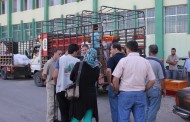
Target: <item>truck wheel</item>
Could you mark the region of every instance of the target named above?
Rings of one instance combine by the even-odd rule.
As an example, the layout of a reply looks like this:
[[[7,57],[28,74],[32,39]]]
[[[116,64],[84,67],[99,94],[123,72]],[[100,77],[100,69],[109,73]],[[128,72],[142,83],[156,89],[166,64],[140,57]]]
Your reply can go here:
[[[39,87],[45,86],[44,85],[44,84],[42,80],[40,72],[37,72],[35,73],[33,78],[34,78],[35,85]]]
[[[7,78],[7,72],[5,68],[4,67],[1,71],[1,75],[2,79],[6,80]]]

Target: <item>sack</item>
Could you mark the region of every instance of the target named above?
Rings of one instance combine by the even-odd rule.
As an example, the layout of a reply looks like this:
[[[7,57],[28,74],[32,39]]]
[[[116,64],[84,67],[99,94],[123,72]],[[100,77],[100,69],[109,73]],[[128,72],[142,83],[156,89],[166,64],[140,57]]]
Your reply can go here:
[[[77,75],[77,79],[75,83],[74,83],[66,89],[65,94],[65,96],[68,100],[77,99],[79,98],[79,83],[81,71],[83,64],[83,62],[80,62],[78,73]]]
[[[65,92],[65,96],[68,100],[77,99],[79,98],[79,85],[74,84],[72,85],[68,88],[67,88]]]

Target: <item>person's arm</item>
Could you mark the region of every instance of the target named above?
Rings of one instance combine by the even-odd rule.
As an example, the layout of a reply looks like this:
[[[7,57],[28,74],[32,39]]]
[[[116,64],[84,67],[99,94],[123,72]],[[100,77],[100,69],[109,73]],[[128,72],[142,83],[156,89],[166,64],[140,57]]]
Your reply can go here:
[[[49,67],[48,62],[46,62],[43,69],[42,75],[42,79],[46,80],[48,73]]]
[[[57,84],[57,80],[59,71],[59,60],[58,58],[55,64],[55,69],[53,73],[53,84],[57,85],[55,84]]]
[[[106,73],[107,79],[109,84],[110,82],[111,84],[111,80],[112,74],[111,76],[112,73],[110,68],[107,68]]]
[[[107,76],[108,83],[109,83],[113,82],[111,81],[112,79],[111,80],[112,76],[112,70],[110,70],[114,67],[114,63],[112,59],[113,58],[109,58],[107,62],[106,76]]]
[[[113,87],[113,88],[116,94],[120,93],[119,92],[119,80],[123,73],[123,59],[121,59],[117,65],[115,69],[112,74],[114,76],[113,80],[113,84],[110,85]]]
[[[147,84],[146,83],[145,91],[146,91],[152,87],[154,85],[155,81],[156,80],[149,80]]]
[[[166,61],[167,64],[171,65],[171,61],[169,59],[170,56],[169,55]]]
[[[52,84],[57,84],[58,72],[60,71],[57,69],[55,69],[53,73],[53,81],[54,83]]]
[[[166,92],[165,81],[164,79],[160,79],[161,87],[161,91],[164,97],[166,96]]]

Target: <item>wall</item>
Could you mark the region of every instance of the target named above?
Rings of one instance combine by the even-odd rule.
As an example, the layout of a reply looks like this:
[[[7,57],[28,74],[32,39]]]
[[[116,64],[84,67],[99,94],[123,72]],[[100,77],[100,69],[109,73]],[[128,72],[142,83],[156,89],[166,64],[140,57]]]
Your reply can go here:
[[[164,0],[164,6],[170,6],[174,5],[187,4],[187,0]]]
[[[190,50],[189,45],[190,47],[190,34],[186,34],[182,33],[180,34],[165,34],[164,39],[164,47],[165,51],[164,49],[165,59],[166,59],[169,54],[170,56],[171,48],[176,48],[176,53],[179,57],[183,57],[187,56],[187,52]]]
[[[21,20],[23,20],[23,23],[31,23],[33,18],[36,20],[34,21],[40,21],[44,20],[44,8],[38,8],[40,9],[30,10],[29,10],[21,12],[17,12],[12,14],[13,18],[12,24],[20,24]]]
[[[4,15],[0,15],[0,22],[1,26],[7,25],[7,14],[2,14]]]

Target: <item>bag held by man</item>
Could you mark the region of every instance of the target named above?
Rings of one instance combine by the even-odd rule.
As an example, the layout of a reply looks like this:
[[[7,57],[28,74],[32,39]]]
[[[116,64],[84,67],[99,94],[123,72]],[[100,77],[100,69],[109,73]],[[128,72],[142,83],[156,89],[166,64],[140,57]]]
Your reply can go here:
[[[77,76],[77,78],[76,82],[71,85],[71,86],[67,88],[65,92],[65,96],[68,100],[77,99],[79,98],[79,82],[82,68],[83,64],[83,62],[80,62],[79,68]]]

